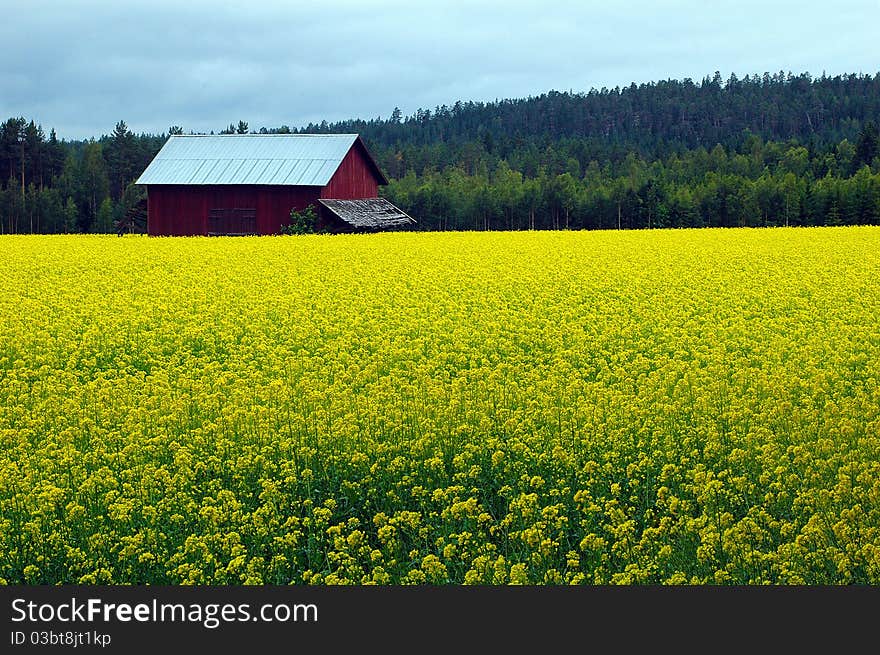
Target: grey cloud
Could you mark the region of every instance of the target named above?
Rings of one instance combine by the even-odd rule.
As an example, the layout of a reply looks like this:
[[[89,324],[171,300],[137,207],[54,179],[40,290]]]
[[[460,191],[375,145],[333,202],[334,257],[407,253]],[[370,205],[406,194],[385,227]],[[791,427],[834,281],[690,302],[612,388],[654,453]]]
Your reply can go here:
[[[255,5],[209,2],[118,2],[37,0],[6,11],[15,18],[0,27],[0,114],[32,117],[65,137],[80,138],[109,132],[120,118],[137,131],[160,133],[173,123],[198,131],[216,130],[241,117],[253,126],[302,125],[310,121],[388,116],[395,105],[410,114],[416,109],[463,100],[489,100],[538,94],[553,89],[578,91],[674,77],[701,78],[719,69],[723,75],[785,71],[814,73],[877,72],[876,27],[880,13],[876,0],[842,0],[831,13],[824,3],[792,2],[661,0],[657,2],[446,2],[438,3],[329,1],[320,3],[262,2]]]

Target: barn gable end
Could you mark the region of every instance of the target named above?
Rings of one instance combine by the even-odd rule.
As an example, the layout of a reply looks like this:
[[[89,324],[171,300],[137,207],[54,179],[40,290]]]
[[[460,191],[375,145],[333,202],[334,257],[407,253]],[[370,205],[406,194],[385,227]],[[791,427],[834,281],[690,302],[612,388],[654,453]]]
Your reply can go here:
[[[379,184],[388,184],[386,180],[371,157],[359,137],[343,159],[327,185],[322,188],[321,198],[330,199],[360,199],[377,197]]]

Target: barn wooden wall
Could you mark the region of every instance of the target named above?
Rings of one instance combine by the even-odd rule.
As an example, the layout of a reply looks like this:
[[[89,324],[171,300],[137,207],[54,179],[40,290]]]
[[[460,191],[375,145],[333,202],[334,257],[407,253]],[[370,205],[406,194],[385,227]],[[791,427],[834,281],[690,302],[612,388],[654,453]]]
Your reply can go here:
[[[320,196],[321,187],[288,186],[198,186],[153,185],[148,187],[148,234],[153,235],[168,235],[177,236],[208,235],[208,213],[210,209],[256,209],[257,228],[260,234],[276,234],[281,226],[290,223],[289,213],[292,208],[300,210],[311,204],[315,204]]]

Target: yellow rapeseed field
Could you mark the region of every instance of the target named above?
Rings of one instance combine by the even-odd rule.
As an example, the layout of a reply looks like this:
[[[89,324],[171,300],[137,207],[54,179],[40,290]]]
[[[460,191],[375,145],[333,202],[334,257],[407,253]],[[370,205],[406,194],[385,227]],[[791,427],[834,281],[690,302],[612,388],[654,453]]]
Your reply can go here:
[[[880,228],[844,228],[548,233],[466,233],[187,239],[101,236],[0,237],[0,583],[315,584],[880,583]]]

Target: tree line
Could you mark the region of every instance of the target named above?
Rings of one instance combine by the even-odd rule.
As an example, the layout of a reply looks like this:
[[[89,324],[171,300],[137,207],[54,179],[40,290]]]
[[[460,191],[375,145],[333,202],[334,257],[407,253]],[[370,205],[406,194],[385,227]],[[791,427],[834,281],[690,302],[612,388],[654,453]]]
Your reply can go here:
[[[420,110],[405,118],[396,107],[389,117],[251,130],[245,120],[230,123],[218,133],[360,133],[391,182],[381,193],[419,220],[417,229],[582,229],[713,226],[859,224],[880,222],[880,152],[876,125],[880,116],[880,75],[809,76],[779,73],[722,79],[718,73],[699,82],[671,80],[577,93],[550,92],[541,96],[488,103],[466,102]],[[133,134],[123,120],[99,139],[66,141],[21,116],[0,123],[0,233],[109,232],[143,200],[143,191],[132,184],[171,134],[184,134],[182,126],[171,126],[165,134]]]
[[[111,134],[83,141],[60,141],[53,129],[46,135],[42,127],[22,117],[13,117],[0,124],[0,233],[42,233],[113,232],[115,223],[143,197],[143,191],[132,184],[159,150],[166,139],[165,135],[134,135],[123,121],[119,121]]]
[[[503,160],[490,170],[484,165],[471,174],[459,166],[417,175],[412,171],[388,184],[382,195],[418,219],[418,230],[623,229],[698,227],[851,225],[880,223],[880,154],[876,127],[868,122],[854,144],[845,139],[829,149],[810,149],[795,142],[765,142],[755,135],[749,135],[740,148],[728,152],[721,144],[709,150],[701,147],[652,161],[631,152],[620,163],[590,161],[582,171],[578,160],[571,158],[564,173],[550,173],[543,166],[535,177],[527,177]]]

